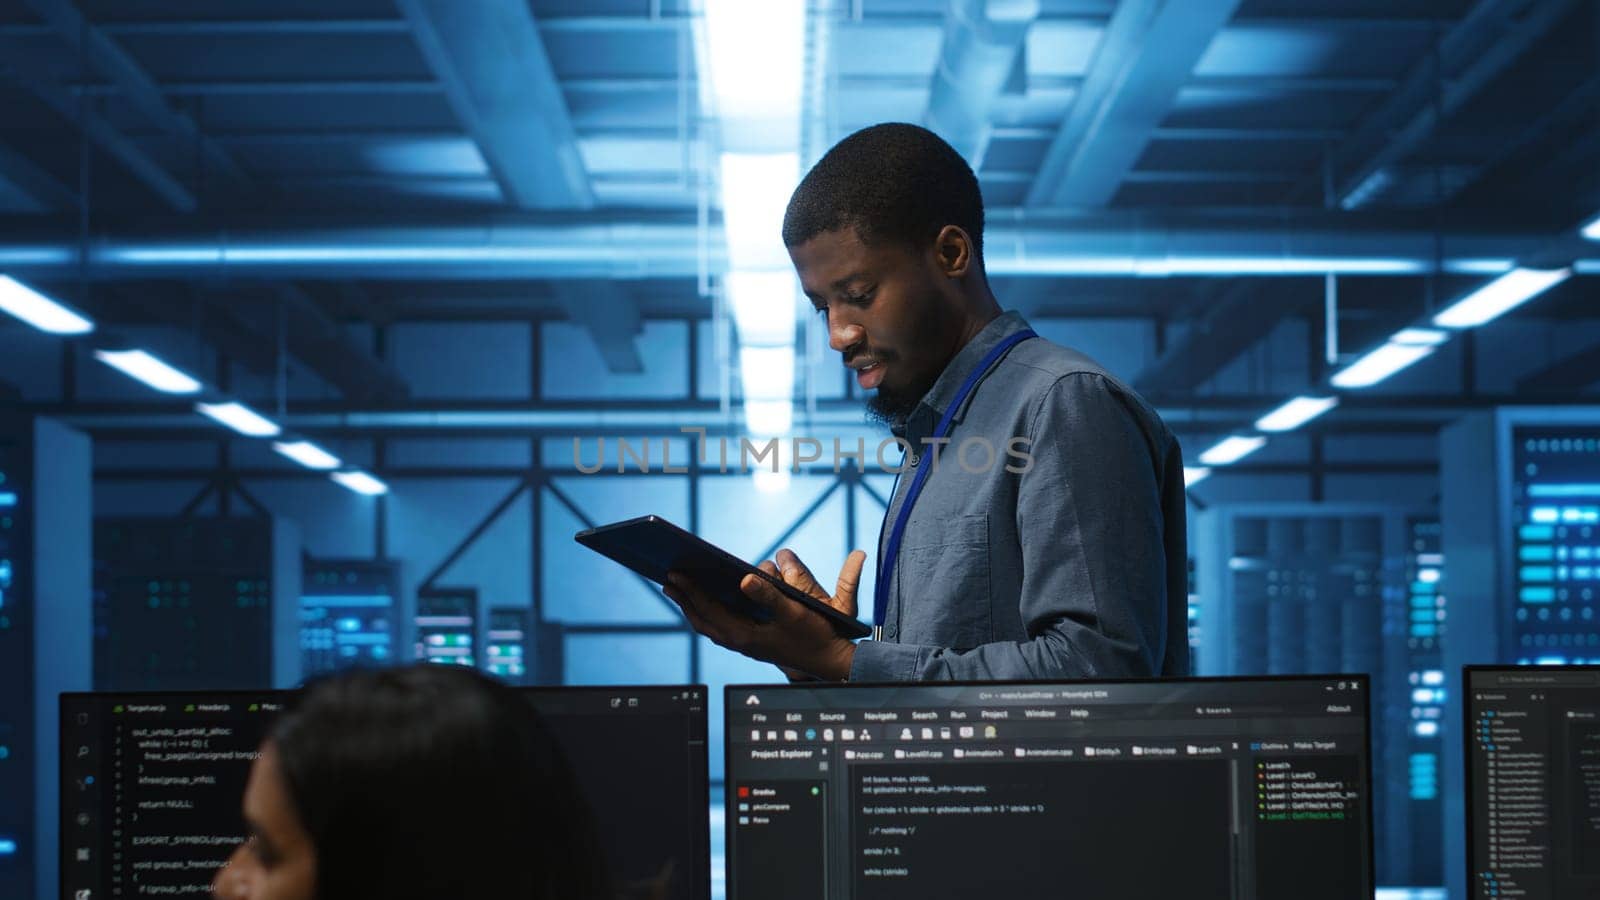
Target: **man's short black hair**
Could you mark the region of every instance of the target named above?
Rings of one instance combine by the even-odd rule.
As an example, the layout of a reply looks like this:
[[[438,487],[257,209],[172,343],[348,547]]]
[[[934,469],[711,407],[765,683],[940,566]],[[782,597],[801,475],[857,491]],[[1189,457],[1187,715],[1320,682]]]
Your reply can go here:
[[[942,228],[950,224],[962,228],[972,240],[975,257],[982,259],[983,202],[977,178],[963,157],[932,131],[909,123],[883,123],[857,131],[831,148],[804,178],[790,200],[783,223],[783,240],[787,246],[798,246],[820,234],[853,226],[864,243],[901,242],[918,249],[932,242]]]

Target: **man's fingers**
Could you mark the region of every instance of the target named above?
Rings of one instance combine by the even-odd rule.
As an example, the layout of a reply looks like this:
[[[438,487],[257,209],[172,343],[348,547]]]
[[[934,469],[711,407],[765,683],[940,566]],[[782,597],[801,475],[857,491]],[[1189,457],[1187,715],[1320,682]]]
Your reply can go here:
[[[747,575],[741,579],[740,588],[745,595],[758,603],[775,611],[784,605],[794,603],[775,586],[765,579],[752,575]],[[761,565],[764,567],[772,564],[768,562]]]
[[[855,617],[858,607],[857,596],[866,558],[865,552],[859,549],[853,551],[848,555],[837,582],[833,605],[842,612]]]
[[[809,569],[792,550],[785,548],[777,552],[777,563],[785,582],[803,592],[820,599],[828,595]]]

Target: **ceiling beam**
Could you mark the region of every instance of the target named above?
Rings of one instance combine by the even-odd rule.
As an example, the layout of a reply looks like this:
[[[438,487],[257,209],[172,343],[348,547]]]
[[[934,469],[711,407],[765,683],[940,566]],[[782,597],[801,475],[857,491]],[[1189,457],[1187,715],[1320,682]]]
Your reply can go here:
[[[1574,394],[1600,382],[1600,343],[1562,358],[1540,370],[1522,377],[1517,384],[1517,393],[1542,394]]]
[[[1239,6],[1241,0],[1122,0],[1107,26],[1084,83],[1052,143],[1027,198],[1031,206],[1099,207],[1108,204],[1168,113],[1180,90],[1191,80],[1196,63]]]
[[[0,77],[7,78],[50,108],[63,120],[76,126],[96,147],[116,161],[174,212],[193,213],[199,204],[191,189],[168,171],[101,115],[80,102],[71,90],[37,74],[51,70],[51,61],[48,56],[8,47],[0,66]]]
[[[410,395],[409,385],[393,368],[370,353],[324,311],[324,305],[304,288],[295,284],[286,282],[271,285],[274,297],[282,312],[286,349],[319,376],[334,386],[351,402],[385,405],[406,401]],[[269,336],[275,332],[268,323],[263,323],[258,317],[252,321]],[[263,313],[271,307],[259,306]]]
[[[498,433],[678,435],[680,426],[701,426],[739,430],[741,423],[723,419],[718,401],[611,400],[546,401],[531,409],[525,401],[411,401],[383,409],[366,409],[339,401],[298,400],[281,424],[297,430],[347,434],[403,432],[492,435]],[[1391,433],[1430,433],[1471,412],[1509,406],[1538,406],[1539,399],[1516,395],[1481,395],[1470,398],[1407,394],[1379,396],[1347,395],[1336,417],[1324,417],[1314,428],[1330,434]],[[81,427],[157,435],[175,430],[200,427],[187,405],[168,401],[86,402],[32,406],[29,411],[55,416]],[[1248,424],[1283,399],[1274,395],[1196,396],[1187,394],[1146,397],[1173,429],[1186,433],[1219,433]],[[811,423],[817,429],[886,434],[864,423],[860,400],[820,401]]]
[[[554,283],[553,287],[558,299],[572,321],[588,330],[609,372],[641,374],[645,369],[634,339],[642,332],[641,316],[637,305],[616,282],[605,280],[576,280]]]
[[[526,0],[396,0],[413,31],[418,46],[464,128],[476,142],[507,200],[523,208],[588,209],[596,202],[579,150],[563,95]]]
[[[1134,386],[1145,395],[1192,391],[1270,333],[1285,319],[1309,307],[1319,296],[1319,290],[1305,279],[1277,283],[1271,301],[1266,303],[1261,294],[1259,280],[1240,279],[1225,282],[1205,294],[1198,305],[1205,312],[1189,325],[1182,338],[1149,364],[1134,380]]]
[[[49,25],[56,35],[107,79],[120,88],[123,94],[151,124],[166,133],[202,148],[210,168],[241,188],[252,188],[245,173],[221,147],[206,139],[192,118],[169,105],[160,86],[136,60],[98,27],[87,20],[69,0],[25,0],[35,13]]]
[[[197,230],[190,220],[164,224],[152,218],[127,229],[103,222],[81,273],[92,278],[194,277],[210,272],[249,278],[516,280],[522,278],[690,278],[721,263],[719,226],[705,235],[692,217],[568,213],[371,223],[333,217],[308,220],[241,219],[228,231]],[[991,276],[1140,278],[1174,276],[1302,276],[1332,272],[1356,275],[1498,274],[1483,263],[1522,257],[1547,242],[1547,232],[1526,233],[1508,225],[1491,230],[1463,219],[1438,229],[1411,216],[1330,214],[1319,211],[1264,214],[1108,210],[1079,215],[994,209],[985,233],[985,267]],[[55,230],[5,233],[0,262],[15,273],[41,277],[78,275],[76,234],[58,224]],[[1592,245],[1578,253],[1585,259],[1600,258],[1600,249]]]
[[[941,136],[966,159],[975,171],[980,169],[992,134],[992,109],[997,99],[1009,89],[1016,93],[1025,92],[1025,43],[1029,29],[1039,12],[1039,0],[949,0],[940,56],[936,65],[924,119],[926,126]]]
[[[38,206],[41,211],[59,212],[76,210],[80,202],[77,193],[27,156],[5,145],[0,145],[0,179],[11,185]]]
[[[1572,10],[1575,0],[1479,0],[1437,44],[1437,53],[1427,53],[1412,66],[1397,89],[1332,153],[1331,164],[1336,179],[1334,200],[1345,209],[1357,209],[1381,195],[1382,186],[1395,178],[1389,170],[1420,148],[1442,121],[1462,108],[1515,63]]]

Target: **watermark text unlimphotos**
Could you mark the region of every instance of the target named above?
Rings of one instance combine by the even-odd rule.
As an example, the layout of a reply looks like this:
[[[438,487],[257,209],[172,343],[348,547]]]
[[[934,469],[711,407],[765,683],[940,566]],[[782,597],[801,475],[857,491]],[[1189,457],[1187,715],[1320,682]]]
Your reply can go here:
[[[825,459],[825,442],[813,437],[768,438],[761,442],[744,436],[734,440],[724,436],[709,440],[705,427],[683,427],[679,433],[696,435],[696,457],[701,467],[710,467],[715,461],[717,472],[747,474],[760,470],[780,472],[786,448],[790,470],[797,473]],[[1001,449],[986,437],[973,435],[954,445],[955,463],[968,474],[983,474],[1002,464],[1006,472],[1016,474],[1027,472],[1033,464],[1030,437],[1012,436]],[[912,466],[912,443],[897,436],[882,440],[869,456],[866,438],[856,438],[854,447],[837,437],[831,439],[831,471],[837,475],[852,463],[859,473],[867,471],[869,458],[879,472],[899,474]],[[687,465],[674,465],[671,457],[672,445],[682,437],[637,438],[616,438],[615,470],[619,475],[631,471],[642,474],[688,474]],[[606,469],[606,438],[600,436],[593,463],[584,463],[581,438],[573,437],[573,465],[580,474],[596,474]],[[916,455],[930,455],[935,472],[952,439],[929,437],[921,439],[924,450]],[[652,467],[651,444],[661,447],[661,466]]]

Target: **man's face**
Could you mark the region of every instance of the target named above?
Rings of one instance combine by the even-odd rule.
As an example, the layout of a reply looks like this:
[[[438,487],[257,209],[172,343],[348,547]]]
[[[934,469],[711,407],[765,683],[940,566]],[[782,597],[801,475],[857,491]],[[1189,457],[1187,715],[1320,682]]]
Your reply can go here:
[[[891,424],[903,421],[937,380],[957,349],[962,319],[960,297],[953,280],[941,271],[933,247],[922,253],[893,241],[874,247],[863,242],[852,227],[818,235],[789,250],[806,296],[827,321],[830,347],[842,354],[844,365],[854,370],[859,387],[877,392],[867,403],[872,416]]]

